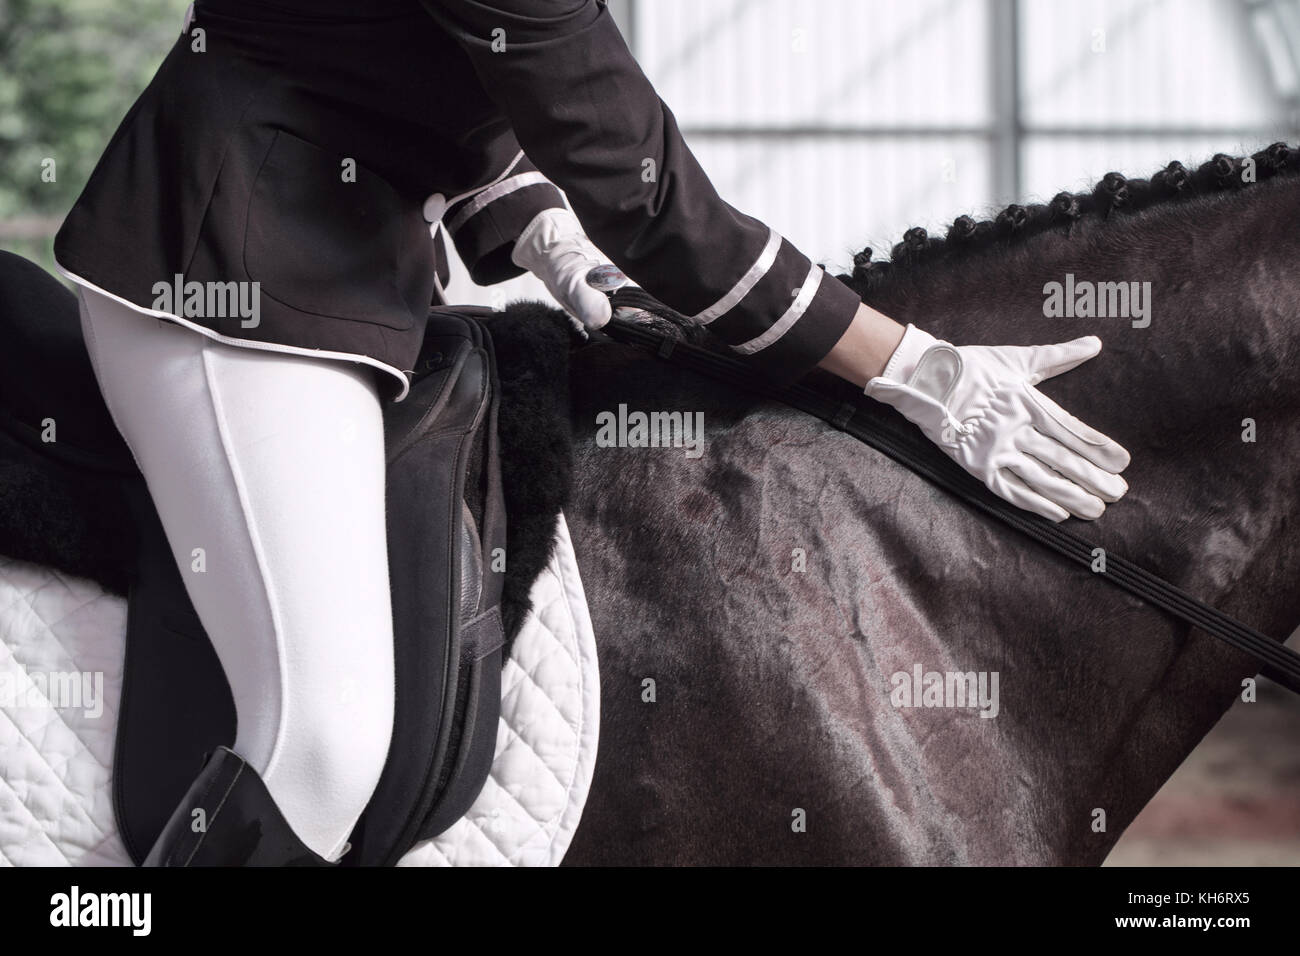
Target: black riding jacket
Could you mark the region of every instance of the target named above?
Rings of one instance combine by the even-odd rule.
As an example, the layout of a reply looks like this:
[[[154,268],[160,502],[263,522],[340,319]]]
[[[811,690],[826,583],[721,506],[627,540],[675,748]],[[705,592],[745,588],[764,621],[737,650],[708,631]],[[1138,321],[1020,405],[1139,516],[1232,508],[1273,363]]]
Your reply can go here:
[[[401,397],[421,346],[426,309],[446,279],[446,260],[427,223],[439,220],[477,282],[490,283],[519,274],[509,257],[516,237],[539,211],[568,201],[594,243],[636,282],[676,310],[694,318],[777,379],[795,378],[820,361],[844,332],[860,305],[857,296],[766,225],[723,202],[684,142],[673,116],[635,62],[605,5],[597,0],[196,0],[192,20],[109,144],[55,240],[55,259],[68,278],[224,340],[315,354],[356,356],[389,372],[387,395]],[[257,321],[197,310],[180,315],[159,306],[155,288],[178,277],[212,288],[233,282],[258,282],[261,310]]]
[[[669,306],[706,324],[728,344],[781,379],[799,375],[818,362],[842,335],[860,305],[858,297],[772,229],[722,200],[684,141],[674,117],[635,62],[605,5],[597,0],[424,0],[425,8],[471,59],[475,75],[464,82],[480,84],[509,123],[500,136],[517,140],[524,154],[505,178],[448,208],[444,222],[477,281],[505,277],[499,251],[490,268],[475,265],[529,221],[529,213],[562,201],[539,174],[561,187],[591,239],[631,278]]]

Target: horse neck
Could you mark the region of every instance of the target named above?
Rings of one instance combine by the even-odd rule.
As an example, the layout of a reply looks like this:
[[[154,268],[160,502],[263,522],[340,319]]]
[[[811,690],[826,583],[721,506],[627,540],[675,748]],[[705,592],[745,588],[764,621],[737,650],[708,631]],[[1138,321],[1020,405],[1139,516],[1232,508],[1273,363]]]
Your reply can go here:
[[[1134,457],[1126,476],[1132,491],[1085,532],[1111,543],[1206,598],[1224,599],[1248,576],[1258,597],[1251,603],[1256,625],[1284,636],[1300,619],[1294,584],[1300,573],[1300,542],[1287,525],[1297,506],[1296,463],[1300,461],[1300,269],[1300,176],[1285,176],[1226,193],[1173,203],[1036,236],[1011,247],[985,250],[957,262],[938,261],[900,270],[868,301],[883,311],[959,344],[1043,344],[1095,333],[1104,342],[1102,354],[1077,370],[1040,386],[1069,411],[1123,443]],[[1140,328],[1125,317],[1045,317],[1047,283],[1082,282],[1150,283],[1150,324]],[[1257,593],[1271,584],[1287,593],[1265,601]]]

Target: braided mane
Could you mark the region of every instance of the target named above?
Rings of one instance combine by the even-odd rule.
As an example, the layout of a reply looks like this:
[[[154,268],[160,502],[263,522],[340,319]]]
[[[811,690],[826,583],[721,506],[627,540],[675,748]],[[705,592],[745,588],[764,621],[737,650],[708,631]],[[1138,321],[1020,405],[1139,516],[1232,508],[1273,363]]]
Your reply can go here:
[[[864,297],[887,282],[894,271],[937,261],[954,261],[978,251],[1014,244],[1029,237],[1056,230],[1068,231],[1078,222],[1089,218],[1107,220],[1112,214],[1132,214],[1159,204],[1169,204],[1204,195],[1238,190],[1273,177],[1300,173],[1300,150],[1279,141],[1248,157],[1234,157],[1220,153],[1193,171],[1175,160],[1148,179],[1129,179],[1117,172],[1108,172],[1090,192],[1060,192],[1047,204],[1009,205],[992,220],[978,221],[968,215],[957,217],[943,238],[931,237],[923,227],[910,228],[893,248],[890,260],[873,260],[871,247],[854,255],[853,273],[837,276]]]

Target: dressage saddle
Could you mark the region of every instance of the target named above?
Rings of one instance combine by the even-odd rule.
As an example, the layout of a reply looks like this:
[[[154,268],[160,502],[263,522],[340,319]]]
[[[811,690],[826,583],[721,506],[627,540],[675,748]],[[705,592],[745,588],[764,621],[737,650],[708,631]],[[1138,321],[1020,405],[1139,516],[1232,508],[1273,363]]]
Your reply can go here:
[[[235,738],[235,714],[229,686],[189,599],[142,477],[103,404],[81,339],[74,298],[42,269],[6,253],[0,265],[0,446],[0,485],[11,500],[76,500],[78,512],[48,508],[21,516],[0,512],[4,552],[125,587],[128,598],[126,657],[114,763],[114,806],[124,844],[137,864],[145,857],[210,752]],[[490,309],[433,308],[409,394],[403,402],[385,406],[388,528],[395,646],[396,708],[390,752],[376,791],[352,835],[343,865],[393,865],[415,843],[445,830],[471,807],[491,769],[497,731],[504,636],[502,605],[506,527],[498,430],[499,385],[492,339],[483,320]],[[21,547],[12,547],[8,530],[19,517],[27,522]]]

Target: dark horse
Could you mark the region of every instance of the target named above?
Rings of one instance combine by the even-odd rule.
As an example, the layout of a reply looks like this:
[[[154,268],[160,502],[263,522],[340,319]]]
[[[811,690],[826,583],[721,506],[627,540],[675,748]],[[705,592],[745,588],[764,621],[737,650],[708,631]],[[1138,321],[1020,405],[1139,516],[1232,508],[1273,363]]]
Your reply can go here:
[[[776,404],[750,401],[622,345],[585,348],[573,358],[574,417],[578,430],[577,488],[568,513],[601,647],[602,745],[592,793],[568,863],[1098,864],[1128,824],[1256,673],[1250,661],[964,507],[883,456],[814,419]],[[1105,343],[1100,357],[1044,387],[1063,406],[1131,450],[1130,493],[1084,533],[1266,633],[1285,638],[1300,621],[1300,540],[1294,524],[1300,492],[1300,152],[1280,144],[1242,160],[1220,155],[1194,171],[1175,162],[1147,181],[1108,174],[1092,193],[1059,195],[1045,206],[1011,207],[986,223],[961,216],[942,241],[912,229],[885,264],[859,254],[849,282],[871,306],[959,344],[1037,344],[1096,333]],[[676,448],[605,447],[596,441],[596,416],[624,404],[642,411],[703,412],[707,443],[697,459]],[[895,707],[890,692],[918,666],[925,672],[998,672],[1001,702],[989,720],[973,707]],[[1045,286],[1077,282],[1150,283],[1151,318],[1045,318]]]
[[[603,728],[592,793],[568,863],[850,863],[1095,864],[1256,672],[1249,660],[963,506],[865,445],[796,410],[746,397],[627,346],[592,343],[570,357],[576,464],[568,514],[599,640]],[[913,229],[886,264],[861,253],[848,281],[871,305],[959,344],[1040,344],[1096,332],[1106,346],[1098,359],[1042,387],[1065,407],[1131,450],[1130,493],[1085,530],[1089,537],[1270,635],[1287,636],[1300,620],[1300,544],[1294,533],[1300,452],[1300,151],[1277,145],[1246,159],[1217,158],[1192,172],[1175,163],[1145,182],[1109,174],[1093,192],[1006,210],[991,222],[959,218],[943,241]],[[113,508],[93,508],[79,486],[62,512],[44,484],[26,487],[22,469],[0,467],[0,525],[28,543],[4,552],[105,581],[126,564]],[[704,415],[703,455],[678,447],[606,447],[597,415],[627,410]],[[1145,318],[1047,318],[1045,287],[1067,283],[1151,283]],[[0,384],[27,379],[35,404],[14,410],[39,422],[71,378],[47,372],[12,339],[0,356]],[[917,671],[983,679],[986,699],[941,701],[903,696]],[[70,404],[99,410],[81,436],[92,453],[112,444],[112,425],[85,375]],[[69,294],[46,276],[50,299],[4,306],[14,312],[68,311]],[[562,412],[556,429],[513,438],[519,449],[564,443]],[[542,398],[551,369],[535,367],[519,395]],[[79,345],[75,314],[58,330],[57,355]],[[516,483],[563,484],[563,467]],[[37,314],[24,327],[49,337]]]

